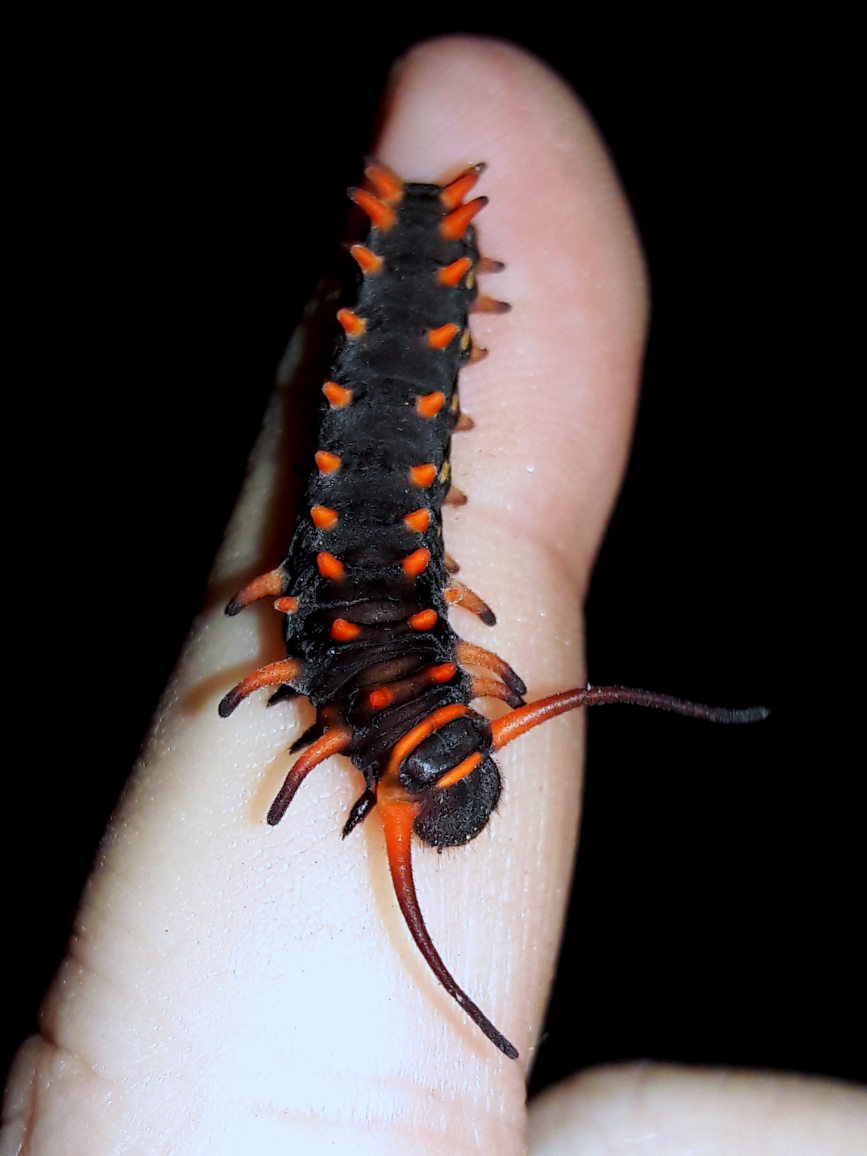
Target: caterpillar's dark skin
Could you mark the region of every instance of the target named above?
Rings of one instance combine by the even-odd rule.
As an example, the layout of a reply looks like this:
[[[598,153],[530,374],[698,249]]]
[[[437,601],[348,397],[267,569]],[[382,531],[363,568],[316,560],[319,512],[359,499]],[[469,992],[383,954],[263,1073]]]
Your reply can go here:
[[[252,674],[225,696],[219,707],[224,718],[255,689],[277,686],[308,697],[317,710],[317,722],[296,746],[306,745],[267,814],[270,825],[279,822],[307,774],[332,753],[345,753],[364,777],[367,786],[346,819],[344,837],[376,807],[380,808],[396,896],[415,942],[443,986],[505,1055],[517,1059],[517,1051],[456,984],[429,938],[414,892],[410,853],[411,833],[436,848],[467,843],[484,828],[500,800],[501,778],[492,752],[552,716],[585,705],[628,701],[722,722],[750,722],[766,716],[764,708],[733,712],[621,687],[575,689],[526,706],[524,684],[504,661],[481,648],[462,643],[447,619],[449,602],[462,605],[492,625],[495,616],[478,596],[450,578],[442,536],[442,507],[450,494],[450,442],[460,418],[458,369],[474,355],[467,317],[473,307],[505,312],[508,306],[478,296],[476,275],[502,267],[480,258],[471,219],[487,200],[462,201],[484,168],[478,165],[449,185],[407,184],[375,162],[365,172],[377,193],[350,189],[350,195],[372,218],[365,245],[352,247],[363,277],[355,306],[338,312],[344,331],[324,393],[317,434],[316,463],[309,476],[302,511],[284,564],[243,589],[226,609],[232,615],[257,598],[271,595],[283,613],[288,658]],[[485,695],[503,698],[513,711],[492,723],[468,704]],[[485,678],[469,674],[467,664],[488,670]]]

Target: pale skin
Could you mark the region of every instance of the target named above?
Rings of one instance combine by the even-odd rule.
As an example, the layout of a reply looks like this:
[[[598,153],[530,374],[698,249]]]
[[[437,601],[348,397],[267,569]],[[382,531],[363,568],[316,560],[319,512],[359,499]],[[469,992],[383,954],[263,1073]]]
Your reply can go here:
[[[579,819],[583,723],[581,711],[563,716],[516,741],[498,756],[506,786],[500,810],[473,844],[442,854],[416,848],[418,893],[431,934],[456,979],[519,1049],[513,1063],[487,1041],[431,976],[408,936],[392,895],[377,812],[344,843],[339,831],[362,783],[346,759],[332,758],[309,777],[279,827],[268,828],[264,815],[292,761],[286,750],[310,721],[309,707],[285,703],[266,711],[263,691],[221,721],[215,703],[245,672],[282,657],[277,617],[266,603],[230,620],[221,613],[228,594],[277,560],[268,554],[282,406],[274,404],[214,571],[209,593],[86,887],[69,954],[45,1000],[40,1033],[22,1047],[9,1082],[1,1153],[100,1155],[110,1153],[236,1153],[519,1154],[529,1151],[524,1081],[540,1035],[569,885]],[[490,166],[477,189],[491,201],[477,221],[483,254],[506,262],[506,272],[482,278],[482,291],[514,305],[510,315],[475,314],[472,335],[491,355],[461,374],[462,403],[477,428],[454,439],[453,477],[471,501],[446,515],[446,547],[461,563],[461,577],[498,612],[494,629],[456,608],[451,620],[464,638],[496,650],[522,675],[532,700],[585,682],[580,606],[625,467],[649,307],[641,250],[613,167],[591,123],[569,90],[534,59],[498,43],[449,38],[413,50],[398,74],[376,155],[407,179],[443,182],[481,159]],[[721,1153],[852,1154],[867,1147],[867,1095],[830,1081],[633,1066],[589,1073],[545,1094],[531,1111],[530,1151],[540,1154]]]

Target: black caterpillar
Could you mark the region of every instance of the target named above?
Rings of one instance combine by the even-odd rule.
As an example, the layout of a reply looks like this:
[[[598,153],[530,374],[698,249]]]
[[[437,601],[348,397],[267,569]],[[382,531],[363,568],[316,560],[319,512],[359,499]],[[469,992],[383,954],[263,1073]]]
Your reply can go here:
[[[466,843],[484,829],[500,798],[501,778],[492,753],[546,719],[581,706],[627,701],[720,722],[752,722],[767,716],[764,708],[732,711],[689,703],[660,694],[618,687],[576,689],[527,705],[524,684],[502,658],[461,640],[448,623],[448,604],[461,605],[492,625],[496,617],[479,597],[451,577],[442,539],[442,505],[467,500],[451,487],[449,459],[452,431],[473,424],[460,415],[457,382],[460,365],[485,354],[473,348],[467,316],[471,310],[507,311],[509,306],[477,295],[476,276],[504,266],[479,256],[472,220],[488,198],[463,201],[485,167],[479,164],[448,185],[406,184],[384,166],[370,162],[365,173],[377,194],[354,188],[348,194],[371,218],[367,243],[350,248],[364,275],[356,305],[337,313],[343,329],[319,418],[316,458],[288,555],[280,567],[252,581],[225,609],[231,616],[256,599],[276,595],[289,656],[248,676],[222,699],[218,712],[225,718],[254,690],[276,686],[309,697],[318,719],[292,749],[304,748],[270,809],[267,823],[278,824],[307,774],[333,753],[345,753],[365,778],[366,788],[349,813],[343,837],[379,805],[396,895],[410,932],[436,977],[494,1044],[513,1060],[519,1053],[457,985],[430,940],[417,902],[411,868],[411,834],[438,848]],[[470,701],[483,696],[501,698],[514,709],[493,722],[470,708]],[[470,675],[467,665],[490,671],[490,677]]]

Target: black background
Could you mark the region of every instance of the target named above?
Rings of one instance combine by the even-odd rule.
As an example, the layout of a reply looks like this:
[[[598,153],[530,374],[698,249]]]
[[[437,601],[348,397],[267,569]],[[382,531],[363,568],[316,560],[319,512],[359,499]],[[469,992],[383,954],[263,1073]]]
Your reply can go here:
[[[653,276],[654,320],[632,465],[595,574],[589,605],[589,679],[657,688],[713,704],[771,706],[772,718],[757,727],[719,728],[639,710],[600,710],[591,715],[586,808],[568,931],[532,1091],[590,1063],[642,1057],[862,1076],[863,1002],[855,935],[864,910],[856,851],[864,819],[854,792],[861,778],[840,732],[852,722],[823,643],[846,601],[831,571],[818,567],[833,472],[821,415],[829,379],[816,374],[802,262],[821,241],[810,227],[809,171],[827,152],[815,88],[823,47],[779,28],[654,20],[581,14],[570,33],[542,14],[535,29],[501,20],[450,25],[352,15],[353,28],[303,33],[288,22],[206,20],[196,28],[127,17],[122,27],[75,25],[22,33],[13,183],[20,205],[9,218],[16,300],[7,392],[7,509],[18,561],[8,568],[4,882],[12,957],[5,984],[4,1039],[9,1055],[34,1024],[37,1005],[60,959],[77,898],[102,830],[201,596],[283,348],[340,235],[390,61],[418,37],[454,30],[508,36],[549,60],[580,92],[610,145],[638,219]],[[90,712],[97,701],[112,725],[96,734]],[[17,730],[36,759],[14,753]]]

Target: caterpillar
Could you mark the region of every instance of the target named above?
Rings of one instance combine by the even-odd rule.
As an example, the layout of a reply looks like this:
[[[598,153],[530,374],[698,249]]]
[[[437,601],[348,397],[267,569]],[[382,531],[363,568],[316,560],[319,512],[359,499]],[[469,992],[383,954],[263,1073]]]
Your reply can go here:
[[[456,567],[443,549],[442,507],[467,501],[450,477],[451,433],[473,425],[460,411],[458,380],[460,367],[485,355],[472,341],[467,318],[471,311],[507,312],[510,306],[478,293],[477,277],[502,270],[503,264],[480,256],[473,220],[488,198],[465,200],[486,166],[477,164],[447,185],[406,183],[384,165],[371,160],[365,170],[369,188],[350,188],[349,196],[371,220],[366,242],[350,247],[361,277],[356,302],[336,312],[342,328],[319,414],[315,451],[297,524],[284,563],[242,588],[225,609],[231,617],[257,599],[271,597],[283,618],[287,657],[250,674],[221,699],[218,713],[225,718],[256,690],[278,687],[273,698],[304,694],[317,710],[316,721],[291,748],[301,752],[267,813],[270,826],[280,822],[307,775],[332,754],[343,753],[363,775],[366,786],[345,820],[343,838],[378,807],[397,901],[414,942],[439,982],[502,1053],[515,1060],[519,1053],[453,979],[430,937],[417,898],[412,874],[411,838],[438,849],[468,843],[485,827],[497,806],[503,785],[494,754],[509,742],[551,718],[579,707],[622,702],[658,708],[716,722],[747,723],[766,717],[766,709],[728,710],[691,703],[658,693],[616,686],[577,688],[527,704],[525,683],[499,655],[461,640],[449,622],[449,606],[460,607],[493,626],[495,614],[478,595],[453,577]],[[493,721],[470,706],[481,697],[499,698],[512,709]]]

